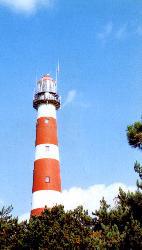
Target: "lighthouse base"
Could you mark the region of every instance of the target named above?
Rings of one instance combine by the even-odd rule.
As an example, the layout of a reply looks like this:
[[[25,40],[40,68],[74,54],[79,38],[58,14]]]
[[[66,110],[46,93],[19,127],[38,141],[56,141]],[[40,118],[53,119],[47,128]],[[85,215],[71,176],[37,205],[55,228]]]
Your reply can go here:
[[[32,205],[31,216],[34,215],[38,216],[39,215],[44,211],[46,205],[47,208],[52,208],[54,206],[62,204],[61,196],[61,192],[52,190],[39,190],[41,191],[37,191],[33,193],[32,201]]]

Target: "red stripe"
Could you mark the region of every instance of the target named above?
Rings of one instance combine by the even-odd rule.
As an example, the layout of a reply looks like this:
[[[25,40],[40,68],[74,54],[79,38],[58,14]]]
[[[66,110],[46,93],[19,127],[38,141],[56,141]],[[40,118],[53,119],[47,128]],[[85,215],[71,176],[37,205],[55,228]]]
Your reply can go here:
[[[59,161],[58,161],[54,159],[39,159],[34,162],[34,166],[33,181],[33,185],[32,192],[38,191],[41,190],[50,190],[61,191],[61,183],[60,172]],[[47,182],[46,181],[46,177],[49,177],[49,183]]]
[[[56,119],[49,117],[50,118],[44,117],[42,117],[37,120],[36,131],[36,145],[43,144],[53,144],[58,145],[57,132],[57,128]]]
[[[31,216],[38,216],[46,209],[44,208],[39,208],[31,210]]]

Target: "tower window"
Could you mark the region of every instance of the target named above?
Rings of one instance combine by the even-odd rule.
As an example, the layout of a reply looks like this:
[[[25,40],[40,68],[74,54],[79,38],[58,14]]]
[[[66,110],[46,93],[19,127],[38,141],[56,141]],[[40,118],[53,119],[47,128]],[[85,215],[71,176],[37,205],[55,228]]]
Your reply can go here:
[[[50,150],[50,146],[46,145],[48,146],[45,146],[47,152],[48,151]]]
[[[47,124],[48,124],[49,120],[46,118],[44,122]]]
[[[45,181],[46,183],[50,183],[50,177],[48,176],[46,176]]]

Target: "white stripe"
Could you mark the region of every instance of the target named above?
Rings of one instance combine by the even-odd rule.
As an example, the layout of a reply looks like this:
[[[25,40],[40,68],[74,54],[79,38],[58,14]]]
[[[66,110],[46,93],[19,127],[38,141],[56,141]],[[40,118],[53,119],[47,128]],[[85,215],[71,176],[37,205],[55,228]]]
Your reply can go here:
[[[57,145],[51,144],[39,144],[41,145],[37,145],[35,149],[35,160],[46,158],[54,159],[59,161],[59,150]]]
[[[41,104],[38,106],[37,119],[41,117],[51,117],[55,119],[56,119],[56,109],[54,105],[50,104]]]
[[[41,191],[37,191],[33,193],[32,200],[32,210],[35,209],[40,208],[44,208],[46,205],[48,208],[52,208],[53,206],[61,204],[61,193],[59,191],[47,190],[39,190]]]

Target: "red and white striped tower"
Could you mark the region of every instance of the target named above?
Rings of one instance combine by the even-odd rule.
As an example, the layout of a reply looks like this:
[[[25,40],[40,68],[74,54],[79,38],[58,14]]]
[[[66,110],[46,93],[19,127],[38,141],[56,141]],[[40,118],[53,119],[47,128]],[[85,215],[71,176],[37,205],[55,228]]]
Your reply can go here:
[[[56,110],[58,110],[60,106],[60,99],[57,93],[56,81],[52,79],[50,75],[48,74],[42,77],[37,83],[37,89],[35,95],[34,94],[33,106],[37,111],[36,135],[35,150],[35,156],[33,176],[32,201],[32,206],[31,215],[39,215],[43,211],[45,207],[50,208],[56,204],[60,203],[61,187],[60,169],[59,160],[58,140],[57,135]]]

